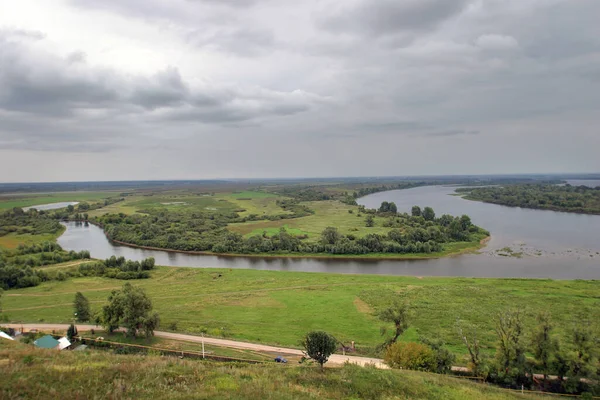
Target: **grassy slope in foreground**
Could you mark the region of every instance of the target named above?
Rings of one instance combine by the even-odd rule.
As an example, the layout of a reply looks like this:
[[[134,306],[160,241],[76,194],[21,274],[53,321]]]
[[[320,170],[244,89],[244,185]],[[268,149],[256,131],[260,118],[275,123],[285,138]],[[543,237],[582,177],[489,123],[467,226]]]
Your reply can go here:
[[[314,366],[253,365],[229,364],[183,360],[172,358],[152,356],[121,356],[98,351],[90,351],[86,353],[35,349],[29,346],[2,340],[0,344],[0,398],[34,398],[39,399],[72,398],[110,398],[199,399],[204,398],[259,399],[275,398],[280,399],[381,399],[513,399],[522,397],[499,389],[440,375],[403,371],[381,370],[351,366],[321,372]]]
[[[455,325],[457,317],[476,325],[484,348],[492,349],[495,345],[493,314],[510,307],[524,311],[526,329],[535,326],[535,315],[540,310],[551,310],[558,334],[564,340],[579,315],[586,315],[591,321],[600,320],[600,281],[562,281],[523,279],[491,279],[381,276],[245,270],[180,268],[158,267],[149,279],[130,282],[145,289],[160,315],[163,329],[176,321],[179,331],[198,335],[205,327],[211,336],[220,336],[223,328],[226,336],[232,339],[297,348],[299,339],[309,330],[324,329],[346,343],[354,340],[360,348],[374,347],[382,342],[379,329],[383,324],[372,314],[398,295],[412,308],[411,329],[403,336],[403,340],[414,341],[421,335],[442,337],[457,354],[466,352],[456,333]],[[39,287],[5,291],[2,300],[3,312],[12,321],[69,323],[72,318],[72,303],[76,292],[81,291],[90,300],[93,311],[99,310],[112,290],[120,288],[125,282],[107,278],[88,277],[42,283]]]

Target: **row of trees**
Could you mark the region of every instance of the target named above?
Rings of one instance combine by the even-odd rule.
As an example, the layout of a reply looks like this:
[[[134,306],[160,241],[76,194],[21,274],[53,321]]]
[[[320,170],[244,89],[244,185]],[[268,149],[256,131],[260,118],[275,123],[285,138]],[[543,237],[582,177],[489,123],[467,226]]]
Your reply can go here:
[[[457,189],[457,192],[466,194],[469,199],[510,206],[517,207],[531,208],[594,214],[600,214],[600,187],[592,188],[584,186],[573,186],[569,185],[561,186],[545,184],[522,184],[518,185],[497,186],[478,188],[465,188]]]
[[[523,313],[519,310],[506,310],[495,315],[494,324],[497,341],[494,357],[490,357],[483,350],[478,339],[477,328],[457,320],[456,331],[469,353],[469,366],[473,373],[499,385],[516,388],[527,387],[559,392],[578,393],[590,390],[600,392],[600,387],[595,383],[600,382],[599,346],[600,339],[590,324],[583,320],[571,327],[569,341],[561,343],[556,334],[556,328],[549,313],[543,310],[536,317],[537,324],[533,327],[524,326]],[[410,325],[410,310],[406,303],[395,301],[392,305],[379,311],[378,316],[381,321],[394,325],[392,336],[387,334],[387,329],[381,328],[382,335],[388,336],[380,348],[384,351],[384,359],[392,367],[444,373],[449,373],[456,358],[444,345],[442,341],[420,338],[420,343],[406,343],[397,341]],[[536,379],[536,374],[540,374],[542,379]]]
[[[117,257],[113,256],[105,261],[101,261],[90,263],[80,264],[78,268],[79,273],[83,276],[100,276],[104,277],[124,280],[137,279],[146,279],[150,277],[149,271],[153,270],[155,267],[155,259],[151,257],[145,259],[140,262],[138,261],[127,260],[123,257],[115,258]]]

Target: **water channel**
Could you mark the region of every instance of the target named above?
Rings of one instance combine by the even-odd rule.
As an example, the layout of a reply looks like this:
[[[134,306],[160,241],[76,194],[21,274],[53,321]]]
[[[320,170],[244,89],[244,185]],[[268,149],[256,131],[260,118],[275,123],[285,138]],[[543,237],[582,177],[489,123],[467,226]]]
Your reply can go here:
[[[410,212],[412,205],[432,206],[437,214],[469,215],[474,223],[490,231],[493,238],[479,254],[470,254],[439,259],[395,261],[391,260],[292,259],[288,258],[229,257],[206,255],[194,255],[156,250],[146,250],[117,245],[108,241],[101,229],[92,225],[70,222],[66,224],[67,230],[57,241],[66,250],[89,250],[94,258],[107,258],[114,255],[136,260],[152,256],[159,265],[176,266],[230,268],[358,274],[430,276],[495,277],[514,277],[568,279],[600,279],[600,216],[506,207],[497,205],[465,200],[453,195],[455,187],[437,186],[426,186],[417,188],[376,193],[359,199],[359,203],[371,208],[378,207],[382,201],[394,201],[400,212]],[[500,249],[509,248],[519,256],[508,255]]]

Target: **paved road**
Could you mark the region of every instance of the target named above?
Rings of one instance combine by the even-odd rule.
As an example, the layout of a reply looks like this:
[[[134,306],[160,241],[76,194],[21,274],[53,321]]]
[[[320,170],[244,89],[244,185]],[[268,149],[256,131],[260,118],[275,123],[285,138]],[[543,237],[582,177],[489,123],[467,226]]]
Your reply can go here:
[[[303,355],[302,350],[272,346],[215,338],[190,335],[159,331],[155,331],[155,336],[174,340],[200,343],[204,340],[205,344],[215,345],[214,346],[274,353],[285,355]],[[347,362],[363,366],[365,365],[372,364],[379,368],[385,369],[389,368],[381,359],[333,354],[329,359],[329,363],[334,364],[343,364]],[[66,330],[70,326],[67,324],[4,324],[4,326],[11,327],[17,329],[22,327],[26,330],[37,329],[45,331],[58,330]],[[94,325],[76,324],[78,331],[88,331],[92,329],[99,329],[99,327]]]

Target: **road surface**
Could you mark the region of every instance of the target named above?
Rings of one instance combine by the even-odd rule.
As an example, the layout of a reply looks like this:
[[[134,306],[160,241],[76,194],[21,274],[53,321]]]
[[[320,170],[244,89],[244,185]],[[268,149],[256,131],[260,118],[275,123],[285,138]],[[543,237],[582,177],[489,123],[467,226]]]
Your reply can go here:
[[[214,346],[246,350],[274,353],[285,355],[305,355],[301,350],[281,347],[272,346],[238,341],[208,337],[203,338],[199,336],[160,331],[154,331],[156,337],[189,342],[210,344]],[[329,357],[329,364],[343,364],[347,362],[363,366],[368,365],[373,365],[379,368],[385,369],[389,368],[382,359],[334,354]],[[36,329],[44,331],[61,330],[68,330],[69,324],[4,324],[3,326],[19,329],[22,327],[26,330]],[[78,331],[88,331],[92,329],[99,329],[99,327],[94,325],[76,324]]]

